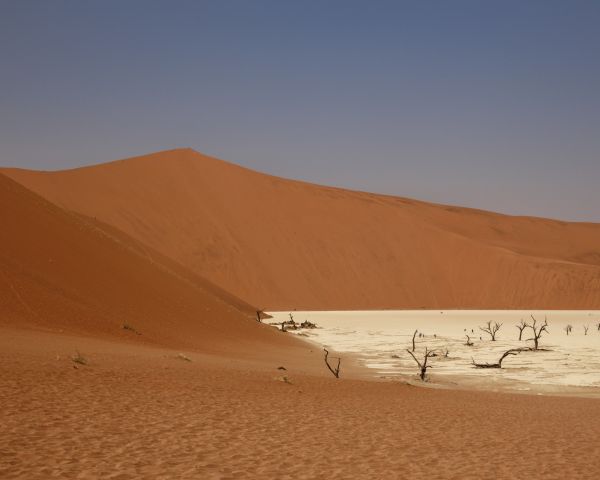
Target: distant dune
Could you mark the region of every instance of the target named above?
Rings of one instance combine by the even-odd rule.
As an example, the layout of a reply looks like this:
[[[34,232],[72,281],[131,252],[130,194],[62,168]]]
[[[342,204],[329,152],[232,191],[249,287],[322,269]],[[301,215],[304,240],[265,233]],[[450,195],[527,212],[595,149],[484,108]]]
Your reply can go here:
[[[572,223],[538,218],[509,216],[476,210],[432,204],[401,198],[326,187],[264,175],[187,149],[178,149],[74,170],[47,172],[6,169],[2,172],[60,206],[110,224],[245,301],[264,309],[492,308],[585,309],[600,308],[600,224]],[[146,279],[140,268],[150,271],[153,263],[140,259],[129,270],[132,279],[113,279],[103,264],[114,265],[122,261],[111,258],[122,250],[107,247],[102,253],[84,252],[100,258],[90,279],[98,275],[112,291],[99,301],[109,304],[114,294],[126,307],[127,299],[115,285]],[[161,315],[155,314],[155,306],[147,306],[155,317],[176,318],[164,296],[173,295],[182,283],[164,279],[167,295],[161,288],[141,290],[139,295],[156,294]],[[90,228],[69,217],[71,228],[91,236]],[[40,233],[19,213],[23,230],[37,237]],[[194,301],[190,286],[180,294],[183,304]],[[89,243],[71,240],[73,251]],[[225,308],[211,299],[211,309]],[[33,238],[29,249],[35,249],[39,238]],[[74,308],[82,308],[79,302],[72,302]]]
[[[246,346],[250,349],[257,343],[283,345],[295,342],[265,325],[259,326],[255,320],[255,309],[121,232],[98,221],[62,210],[4,175],[0,175],[0,216],[5,224],[0,230],[0,326],[11,328],[30,328],[54,332],[163,345],[176,348],[183,347],[211,352],[228,351],[228,346],[238,351]]]

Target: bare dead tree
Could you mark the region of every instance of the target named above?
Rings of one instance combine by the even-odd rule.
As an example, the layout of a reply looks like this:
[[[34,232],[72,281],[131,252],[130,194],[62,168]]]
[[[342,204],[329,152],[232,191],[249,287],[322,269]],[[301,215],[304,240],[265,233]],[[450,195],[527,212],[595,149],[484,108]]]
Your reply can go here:
[[[547,326],[548,328],[547,317],[545,317],[544,324],[537,325],[537,321],[533,315],[531,315],[533,322],[532,324],[528,324],[528,327],[532,329],[533,333],[533,337],[526,341],[533,340],[534,342],[534,350],[539,350],[539,340],[544,332],[548,333]]]
[[[285,327],[286,322],[284,321],[285,322],[281,322],[281,330],[282,332],[286,332],[287,331]]]
[[[433,351],[429,351],[426,346],[423,361],[423,362],[419,361],[416,357],[411,351],[407,349],[407,351],[412,357],[418,365],[420,371],[419,375],[421,380],[424,381],[426,376],[427,370],[428,368],[432,368],[428,363],[428,359],[438,355]]]
[[[519,331],[519,336],[518,340],[521,341],[522,339],[522,335],[525,328],[527,328],[527,323],[522,319],[521,318],[520,322],[516,327]]]
[[[564,327],[565,333],[566,331],[567,336],[571,333],[573,328],[572,325],[569,324]]]
[[[472,341],[471,343],[470,337],[469,335],[465,335],[467,339],[466,343],[464,344],[467,346],[472,346],[474,345]]]
[[[331,366],[328,360],[329,353],[327,349],[325,348],[323,349],[325,353],[324,360],[328,369],[335,377],[335,378],[339,378],[340,367],[341,359],[340,357],[331,357],[337,359],[337,366],[334,368]]]
[[[596,325],[598,331],[600,332],[600,323],[599,321]]]
[[[588,334],[589,326],[590,325],[584,325],[583,327],[584,331],[584,335],[587,335]]]
[[[502,368],[502,363],[505,358],[510,355],[516,355],[524,349],[510,349],[503,353],[503,354],[500,358],[497,363],[476,363],[472,358],[472,364],[477,368]]]
[[[416,347],[415,346],[415,338],[418,332],[418,330],[415,330],[415,331],[412,338],[412,351],[414,352]]]
[[[491,340],[494,341],[496,340],[496,333],[498,332],[502,325],[502,323],[495,322],[493,325],[491,321],[488,321],[485,327],[479,327],[481,331],[487,333],[491,336]]]

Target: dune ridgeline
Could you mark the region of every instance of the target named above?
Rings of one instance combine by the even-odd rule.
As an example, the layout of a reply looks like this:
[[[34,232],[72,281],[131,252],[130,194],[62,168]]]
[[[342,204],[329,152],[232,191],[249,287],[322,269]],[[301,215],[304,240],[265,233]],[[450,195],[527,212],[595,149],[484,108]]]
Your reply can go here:
[[[118,298],[122,308],[134,309],[135,299],[117,285],[131,284],[136,295],[149,299],[142,314],[179,321],[180,315],[189,317],[195,304],[234,317],[251,314],[254,307],[264,309],[380,309],[384,308],[573,309],[600,308],[600,224],[574,223],[538,218],[509,216],[477,210],[439,205],[403,198],[326,187],[266,175],[186,149],[178,149],[82,168],[55,172],[3,169],[2,173],[56,205],[49,205],[3,177],[3,195],[11,195],[10,205],[25,210],[5,213],[16,220],[19,231],[3,233],[21,253],[46,271],[63,262],[91,261],[84,285],[68,276],[54,279],[57,291],[46,289],[46,278],[27,278],[39,295],[69,298],[66,308],[83,309],[86,303],[70,293],[68,281],[78,283],[73,289],[107,309],[111,308],[110,298]],[[42,220],[70,230],[41,235],[34,225]],[[176,265],[205,283],[199,300],[194,280],[173,274]],[[39,243],[54,242],[61,246],[53,256],[39,257]],[[169,310],[163,298],[170,294],[180,299],[177,314]],[[11,308],[25,311],[27,307],[11,296]],[[20,241],[18,236],[30,237],[30,243]]]

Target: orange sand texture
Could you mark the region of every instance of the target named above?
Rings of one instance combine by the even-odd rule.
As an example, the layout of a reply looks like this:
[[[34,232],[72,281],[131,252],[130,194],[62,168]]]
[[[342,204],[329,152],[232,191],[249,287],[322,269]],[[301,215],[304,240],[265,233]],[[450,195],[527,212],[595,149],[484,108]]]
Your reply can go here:
[[[600,402],[594,399],[547,397],[429,389],[369,379],[350,357],[342,360],[342,379],[335,380],[324,367],[320,348],[255,321],[256,308],[494,307],[503,308],[598,308],[600,304],[600,226],[515,217],[322,187],[266,176],[184,149],[54,174],[5,169],[0,184],[0,478],[45,479],[49,478],[338,479],[597,478],[600,474]]]
[[[75,170],[47,173],[5,169],[5,173],[58,205],[108,223],[176,261],[251,304],[275,311],[296,308],[303,310],[405,308],[552,309],[600,308],[600,224],[572,223],[529,217],[513,217],[475,210],[430,204],[401,198],[323,187],[261,174],[183,148]]]

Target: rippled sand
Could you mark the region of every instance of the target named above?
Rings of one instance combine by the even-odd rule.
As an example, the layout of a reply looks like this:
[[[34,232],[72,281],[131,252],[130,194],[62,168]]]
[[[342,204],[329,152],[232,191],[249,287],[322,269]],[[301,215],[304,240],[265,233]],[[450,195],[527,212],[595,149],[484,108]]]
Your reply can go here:
[[[596,479],[600,473],[600,445],[596,439],[600,428],[600,402],[594,399],[549,397],[415,388],[398,382],[354,380],[347,358],[342,364],[342,378],[337,380],[325,370],[319,350],[307,357],[279,347],[261,348],[251,359],[213,356],[195,352],[119,343],[35,332],[0,330],[0,478],[32,480],[63,479],[190,479],[213,480],[254,479],[429,479]],[[77,348],[88,361],[86,365],[73,363],[71,356]],[[286,374],[289,383],[280,380]],[[180,358],[182,352],[190,361]],[[284,364],[286,371],[276,369]]]

